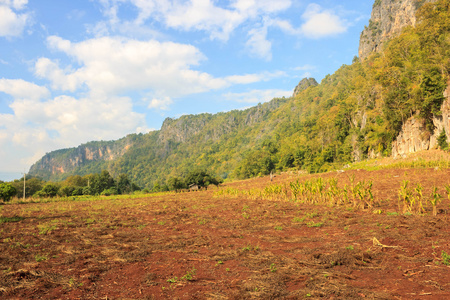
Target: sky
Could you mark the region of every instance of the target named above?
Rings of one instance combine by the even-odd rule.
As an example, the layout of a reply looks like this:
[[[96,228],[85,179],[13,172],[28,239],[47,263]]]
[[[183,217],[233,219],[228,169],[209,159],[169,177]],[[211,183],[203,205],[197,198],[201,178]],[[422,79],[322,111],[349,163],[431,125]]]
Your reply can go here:
[[[358,51],[360,33],[369,21],[373,0],[365,0],[128,0],[0,0],[0,181],[18,178],[45,154],[54,150],[73,147],[94,140],[115,140],[132,133],[144,133],[160,129],[165,117],[177,118],[185,114],[214,113],[247,108],[277,97],[290,97],[299,81],[305,77],[314,77],[319,82],[328,74],[333,74],[342,64],[350,64]]]

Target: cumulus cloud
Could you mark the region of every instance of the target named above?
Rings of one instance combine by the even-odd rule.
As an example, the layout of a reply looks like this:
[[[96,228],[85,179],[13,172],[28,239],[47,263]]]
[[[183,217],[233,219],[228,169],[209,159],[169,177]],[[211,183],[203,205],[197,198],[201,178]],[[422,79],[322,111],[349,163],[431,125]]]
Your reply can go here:
[[[271,15],[287,9],[291,6],[291,0],[235,0],[218,2],[213,0],[190,0],[186,1],[174,0],[99,0],[104,9],[104,14],[108,19],[108,23],[104,23],[98,28],[105,32],[105,26],[109,26],[114,31],[124,27],[124,26],[134,31],[148,20],[157,21],[168,27],[185,31],[193,30],[206,32],[211,38],[223,41],[227,41],[234,30],[248,20],[258,19],[263,15]],[[127,4],[133,4],[138,10],[138,16],[132,22],[128,21],[121,21],[118,17],[120,6]],[[222,6],[217,5],[219,2]]]
[[[25,12],[21,13],[18,11],[25,9],[28,0],[0,0],[0,36],[7,37],[11,37],[20,36],[23,32],[26,26],[30,19],[30,15]]]
[[[170,97],[164,97],[159,99],[155,98],[154,98],[151,100],[149,102],[148,108],[152,109],[169,110],[170,105],[174,102],[173,101]]]
[[[22,157],[21,164],[28,166],[34,162],[47,152],[60,148],[72,147],[91,140],[104,140],[117,139],[133,132],[148,132],[144,114],[134,112],[132,100],[128,97],[92,95],[80,98],[64,95],[52,97],[47,88],[22,80],[0,79],[0,91],[11,95],[14,99],[10,106],[12,113],[0,114],[0,149],[8,149],[5,159],[9,154],[11,159],[0,160],[0,170],[11,171],[21,169],[17,164],[17,157]]]
[[[25,81],[21,79],[6,79],[2,78],[4,79],[0,79],[0,91],[10,95],[14,98],[27,99],[39,99],[47,97],[51,94],[48,89],[44,87],[36,85],[36,84]]]
[[[251,30],[248,35],[250,37],[246,44],[247,49],[249,49],[250,53],[255,56],[264,60],[269,61],[272,59],[272,53],[271,51],[272,47],[272,43],[267,40],[267,26],[263,26],[260,28],[255,28]]]
[[[250,56],[268,61],[272,59],[272,42],[267,38],[269,28],[277,28],[287,34],[316,39],[335,35],[346,31],[349,23],[341,18],[337,12],[324,9],[319,4],[310,4],[302,16],[302,24],[296,27],[288,20],[281,19],[277,16],[292,6],[292,0],[231,0],[225,1],[203,0],[97,0],[103,5],[103,12],[107,20],[99,22],[92,30],[97,36],[107,36],[113,33],[121,33],[136,37],[136,35],[158,38],[162,35],[152,29],[150,24],[158,23],[168,28],[184,31],[201,31],[207,34],[210,39],[225,42],[229,40],[230,36],[238,29],[247,31],[248,38],[245,44],[245,48]],[[138,11],[136,18],[129,20],[122,20],[119,16],[121,7],[126,5],[133,5]]]
[[[238,75],[234,75],[225,77],[225,80],[231,84],[248,84],[260,82],[265,81],[269,81],[275,78],[277,78],[287,76],[285,72],[281,71],[275,71],[273,72],[264,72],[252,74]]]
[[[331,36],[342,33],[346,31],[348,27],[348,25],[346,21],[342,19],[331,10],[324,10],[320,5],[312,3],[308,6],[305,12],[301,17],[306,21],[301,25],[301,30],[304,35],[309,38],[320,38],[324,37]]]
[[[288,97],[292,96],[292,91],[287,91],[276,89],[270,89],[266,90],[252,90],[247,92],[239,93],[227,93],[222,96],[229,101],[233,101],[243,103],[248,103],[253,104],[266,102],[271,100],[274,98]]]
[[[64,91],[74,91],[86,87],[91,94],[100,95],[112,95],[137,91],[147,94],[148,108],[168,109],[173,98],[228,87],[234,84],[245,84],[268,80],[285,75],[283,72],[237,75],[220,78],[216,78],[210,74],[195,70],[198,65],[206,59],[199,49],[191,45],[168,42],[163,43],[153,40],[141,41],[117,37],[104,37],[73,43],[56,36],[52,36],[47,39],[49,47],[64,53],[76,63],[78,67],[72,65],[61,67],[58,62],[45,58],[40,58],[35,65],[35,73],[40,77],[50,80],[52,87]]]
[[[70,66],[62,68],[54,61],[44,58],[39,59],[35,66],[36,74],[51,81],[54,86],[62,90],[72,91],[85,85],[92,91],[107,94],[119,93],[134,90],[154,90],[160,93],[171,97],[200,92],[215,88],[223,87],[225,83],[221,80],[217,80],[210,75],[193,69],[206,57],[194,46],[170,42],[162,43],[154,40],[146,41],[140,41],[117,37],[105,37],[92,39],[77,43],[72,43],[59,37],[52,36],[47,39],[50,48],[64,52],[82,67],[77,68]]]

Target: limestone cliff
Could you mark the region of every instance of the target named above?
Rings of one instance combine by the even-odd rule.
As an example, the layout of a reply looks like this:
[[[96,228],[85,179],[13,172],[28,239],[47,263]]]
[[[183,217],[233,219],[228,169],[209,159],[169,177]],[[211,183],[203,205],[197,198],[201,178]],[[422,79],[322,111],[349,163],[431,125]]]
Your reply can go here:
[[[392,154],[394,157],[403,156],[410,153],[437,148],[437,139],[443,129],[447,136],[447,140],[450,140],[450,83],[449,85],[444,93],[445,99],[441,107],[441,116],[434,116],[433,121],[435,129],[433,134],[428,133],[423,122],[418,117],[410,117],[403,125],[400,133],[392,145]]]
[[[37,162],[31,166],[29,174],[33,176],[39,176],[46,179],[48,178],[49,174],[54,175],[63,174],[67,172],[70,172],[91,162],[98,161],[112,161],[121,156],[130,149],[133,145],[137,135],[133,134],[116,141],[108,141],[92,142],[81,145],[75,148],[63,149],[51,152],[46,154]]]
[[[303,78],[295,88],[292,97],[294,97],[304,90],[311,86],[316,86],[318,85],[317,81],[313,78]]]
[[[437,0],[376,0],[373,6],[373,8],[370,21],[361,34],[359,48],[359,57],[363,60],[369,56],[373,52],[381,52],[387,41],[400,34],[402,30],[405,26],[415,26],[416,22],[416,18],[415,15],[418,8],[426,2],[434,2]]]

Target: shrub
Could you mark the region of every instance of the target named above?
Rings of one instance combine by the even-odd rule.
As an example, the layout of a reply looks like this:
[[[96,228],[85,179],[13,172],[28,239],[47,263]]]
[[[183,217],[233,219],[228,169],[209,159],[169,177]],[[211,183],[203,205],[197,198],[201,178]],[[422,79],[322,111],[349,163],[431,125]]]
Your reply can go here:
[[[438,144],[441,150],[448,150],[449,146],[447,139],[446,133],[444,129],[443,129],[437,139]]]
[[[10,184],[8,183],[0,183],[0,199],[1,199],[6,202],[10,200],[16,193],[16,189]]]

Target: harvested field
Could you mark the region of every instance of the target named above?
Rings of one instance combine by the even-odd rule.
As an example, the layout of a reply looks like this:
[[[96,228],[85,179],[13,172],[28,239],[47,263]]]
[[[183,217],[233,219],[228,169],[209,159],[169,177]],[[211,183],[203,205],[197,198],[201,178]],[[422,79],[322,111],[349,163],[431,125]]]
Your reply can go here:
[[[302,299],[450,299],[450,243],[449,202],[445,185],[450,184],[450,169],[388,169],[379,171],[349,171],[316,175],[277,175],[272,183],[266,178],[229,183],[219,189],[198,192],[151,195],[135,199],[106,198],[93,201],[64,201],[44,203],[6,204],[1,207],[0,240],[0,294],[3,299]],[[283,185],[295,181],[318,179],[338,178],[340,187],[350,183],[351,179],[373,183],[373,207],[345,205],[326,205],[292,200],[292,195],[269,199],[219,193],[220,189],[239,190],[261,189],[274,184]],[[412,190],[419,183],[423,188],[424,210],[404,213],[398,200],[400,188],[406,179]],[[433,216],[429,201],[433,192],[432,186],[442,196],[436,207],[437,216]]]

